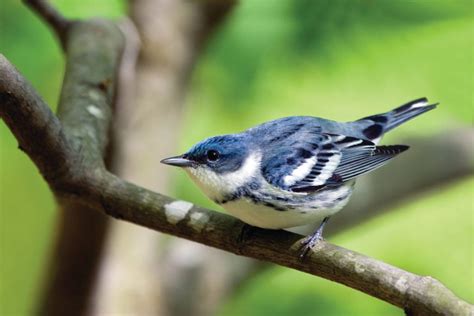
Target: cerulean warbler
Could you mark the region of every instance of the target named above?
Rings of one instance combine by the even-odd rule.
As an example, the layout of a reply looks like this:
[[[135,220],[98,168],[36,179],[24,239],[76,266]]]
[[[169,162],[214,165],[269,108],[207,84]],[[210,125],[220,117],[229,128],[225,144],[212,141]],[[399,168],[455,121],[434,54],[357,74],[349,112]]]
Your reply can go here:
[[[262,228],[273,229],[289,228],[322,221],[315,233],[307,237],[303,242],[303,257],[322,237],[322,230],[328,219],[346,205],[351,195],[356,178],[384,165],[398,154],[409,148],[404,145],[376,146],[383,135],[404,122],[436,107],[436,103],[429,106],[427,98],[421,98],[410,102],[384,114],[378,114],[350,122],[337,122],[316,117],[302,116],[287,117],[267,122],[239,133],[212,137],[197,144],[184,154],[162,160],[162,163],[182,167],[203,191],[206,195],[233,215],[248,224]]]

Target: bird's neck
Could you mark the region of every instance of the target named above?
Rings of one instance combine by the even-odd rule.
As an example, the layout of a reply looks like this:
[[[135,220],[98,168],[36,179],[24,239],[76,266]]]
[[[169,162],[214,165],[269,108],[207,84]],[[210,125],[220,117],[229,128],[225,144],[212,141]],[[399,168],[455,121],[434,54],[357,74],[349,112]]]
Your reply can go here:
[[[240,188],[253,181],[257,178],[261,177],[260,166],[262,155],[259,153],[253,153],[247,157],[241,167],[235,171],[223,173],[218,173],[207,166],[199,166],[196,168],[186,168],[187,172],[195,183],[199,186],[208,197],[214,200],[219,200],[235,192]]]

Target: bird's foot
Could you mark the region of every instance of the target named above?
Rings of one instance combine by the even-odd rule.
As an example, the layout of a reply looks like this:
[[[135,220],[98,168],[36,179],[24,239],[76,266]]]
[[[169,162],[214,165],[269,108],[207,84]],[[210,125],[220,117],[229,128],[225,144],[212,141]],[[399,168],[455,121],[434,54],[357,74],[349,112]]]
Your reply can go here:
[[[252,230],[253,232],[254,227],[248,224],[244,223],[242,227],[237,241],[238,241],[239,244],[244,244],[248,238],[252,235]]]
[[[329,221],[329,217],[325,217],[318,228],[313,234],[308,236],[304,239],[301,241],[302,247],[300,255],[300,260],[302,261],[310,250],[311,250],[316,246],[318,242],[322,241],[323,239],[322,235],[325,224]]]
[[[304,260],[309,251],[313,249],[318,243],[319,242],[323,240],[322,233],[318,231],[314,234],[308,236],[301,241],[301,245],[302,245],[300,256],[300,260]]]

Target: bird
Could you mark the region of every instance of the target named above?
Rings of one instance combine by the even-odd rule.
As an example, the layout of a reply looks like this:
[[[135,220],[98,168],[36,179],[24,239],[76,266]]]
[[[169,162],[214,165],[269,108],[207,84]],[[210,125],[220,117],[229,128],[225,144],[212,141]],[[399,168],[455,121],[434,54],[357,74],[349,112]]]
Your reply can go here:
[[[351,122],[341,122],[310,116],[291,116],[269,121],[238,133],[210,137],[194,145],[184,154],[163,159],[161,163],[182,168],[205,194],[229,213],[249,225],[267,229],[286,229],[301,226],[320,223],[316,230],[301,241],[301,259],[322,239],[323,230],[329,219],[347,204],[352,194],[357,178],[384,165],[410,147],[405,145],[378,145],[383,135],[403,123],[436,107],[437,103],[430,105],[427,98],[419,98],[385,113],[368,116]]]

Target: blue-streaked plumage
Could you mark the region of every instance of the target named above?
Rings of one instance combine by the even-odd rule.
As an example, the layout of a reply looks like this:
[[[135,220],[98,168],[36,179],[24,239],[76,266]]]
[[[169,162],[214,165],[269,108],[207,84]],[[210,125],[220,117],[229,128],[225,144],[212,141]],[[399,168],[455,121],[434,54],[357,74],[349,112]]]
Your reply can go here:
[[[385,133],[406,121],[434,108],[437,105],[428,105],[425,97],[410,102],[387,113],[374,115],[350,122],[338,122],[315,117],[299,116],[287,117],[267,122],[237,134],[212,137],[201,142],[194,146],[184,155],[163,160],[162,162],[183,167],[206,194],[232,214],[248,224],[264,228],[278,229],[303,225],[328,218],[345,206],[352,192],[354,182],[356,178],[385,164],[391,159],[409,148],[403,145],[377,146],[378,142]],[[322,225],[317,233],[308,239],[307,250],[321,237]]]

